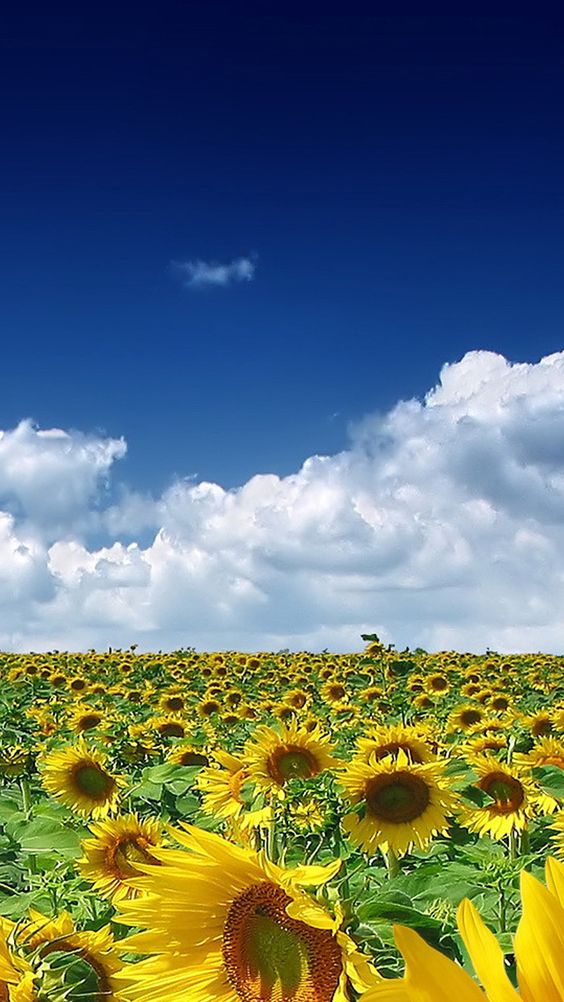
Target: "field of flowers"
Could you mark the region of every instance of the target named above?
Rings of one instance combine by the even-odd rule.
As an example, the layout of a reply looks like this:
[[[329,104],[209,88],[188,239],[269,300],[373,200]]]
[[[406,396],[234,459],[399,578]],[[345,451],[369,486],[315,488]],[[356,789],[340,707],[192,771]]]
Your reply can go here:
[[[0,1002],[166,1002],[339,1002],[364,996],[364,1002],[481,1002],[562,1002],[564,995],[564,823],[564,660],[555,656],[397,652],[373,636],[362,654],[206,653],[141,654],[129,651],[1,655],[0,718]]]

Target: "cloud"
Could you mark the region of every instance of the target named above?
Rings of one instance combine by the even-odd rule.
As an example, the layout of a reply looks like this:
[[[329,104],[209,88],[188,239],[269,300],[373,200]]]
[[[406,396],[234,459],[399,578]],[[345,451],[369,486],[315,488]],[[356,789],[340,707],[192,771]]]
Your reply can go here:
[[[189,645],[202,649],[360,649],[360,633],[374,631],[398,647],[562,651],[564,638],[564,351],[532,364],[513,364],[495,353],[478,351],[442,368],[438,384],[421,400],[400,401],[387,413],[370,415],[351,429],[347,448],[333,456],[312,456],[292,476],[257,475],[237,489],[226,490],[217,484],[180,479],[155,498],[124,490],[111,502],[106,486],[126,448],[123,440],[73,432],[37,431],[29,421],[0,436],[0,648],[34,650],[138,645],[143,649],[173,649]]]
[[[227,263],[207,262],[199,259],[182,262],[173,262],[173,268],[181,277],[184,285],[189,288],[224,287],[236,283],[252,281],[255,277],[256,265],[256,257],[238,257]]]

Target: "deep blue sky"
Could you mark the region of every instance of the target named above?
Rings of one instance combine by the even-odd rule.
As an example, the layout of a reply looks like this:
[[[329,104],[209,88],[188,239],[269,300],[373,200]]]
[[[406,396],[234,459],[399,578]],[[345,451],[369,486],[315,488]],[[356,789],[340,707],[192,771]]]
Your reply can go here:
[[[432,387],[442,364],[478,347],[496,350],[515,360],[533,360],[564,347],[564,49],[562,25],[547,18],[264,15],[267,5],[212,3],[125,8],[117,15],[95,5],[5,19],[0,42],[1,131],[0,183],[0,326],[2,338],[1,428],[30,415],[42,426],[101,430],[128,438],[129,454],[119,473],[137,488],[159,490],[175,475],[193,475],[232,486],[259,472],[291,473],[310,454],[342,449],[349,421]],[[255,280],[223,289],[183,289],[169,262],[199,258],[224,261],[249,253],[259,255]]]

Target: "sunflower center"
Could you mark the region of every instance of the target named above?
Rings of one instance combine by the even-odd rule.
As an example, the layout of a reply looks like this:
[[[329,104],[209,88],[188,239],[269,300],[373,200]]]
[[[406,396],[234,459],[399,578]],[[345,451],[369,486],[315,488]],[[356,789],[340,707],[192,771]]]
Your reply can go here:
[[[482,719],[482,714],[479,710],[473,709],[467,709],[469,710],[462,711],[460,715],[460,721],[461,725],[466,726],[470,726],[479,723]]]
[[[42,989],[47,988],[45,995],[51,997],[50,989],[54,996],[59,994],[70,1002],[105,1002],[111,996],[112,992],[107,973],[99,962],[90,956],[86,951],[77,950],[63,943],[42,950],[42,956],[49,958],[45,965],[42,980]]]
[[[286,915],[286,908],[292,899],[280,888],[266,881],[252,886],[235,898],[228,912],[224,929],[223,958],[229,982],[243,1002],[331,1002],[338,986],[342,969],[341,950],[330,931],[317,929]]]
[[[516,779],[504,773],[494,773],[482,779],[479,785],[495,802],[495,809],[497,813],[506,814],[510,813],[519,809],[523,804],[525,797],[524,791],[521,783]]]
[[[302,779],[309,779],[320,771],[318,762],[314,755],[306,748],[299,746],[284,746],[276,750],[270,757],[268,761],[268,770],[272,778],[282,786],[289,780],[295,778]]]
[[[159,725],[159,733],[164,737],[184,737],[185,730],[182,724],[175,722],[167,722]]]
[[[408,743],[398,741],[380,745],[375,749],[373,753],[377,761],[389,755],[396,756],[399,751],[403,751],[414,763],[421,764],[422,760],[421,756],[417,750]]]
[[[181,711],[184,707],[184,701],[182,697],[170,697],[166,702],[167,708],[173,711]]]
[[[115,782],[113,778],[101,768],[93,763],[86,765],[82,765],[75,771],[74,776],[75,782],[81,793],[85,794],[95,800],[105,801],[115,787]]]
[[[209,766],[209,761],[206,755],[190,750],[182,752],[177,764],[188,767],[199,766]]]
[[[378,818],[395,823],[403,823],[412,821],[423,813],[427,807],[430,799],[428,787],[421,778],[411,773],[398,771],[400,772],[375,777],[368,781],[365,793],[367,813]]]
[[[83,731],[91,729],[97,726],[101,721],[100,715],[96,714],[88,714],[80,717],[79,722],[79,729]]]
[[[145,847],[147,841],[143,840],[142,842],[135,838],[131,838],[120,842],[116,849],[114,859],[115,865],[119,872],[121,877],[141,876],[143,874],[133,864],[140,863],[148,865],[158,864],[158,860],[150,854]]]

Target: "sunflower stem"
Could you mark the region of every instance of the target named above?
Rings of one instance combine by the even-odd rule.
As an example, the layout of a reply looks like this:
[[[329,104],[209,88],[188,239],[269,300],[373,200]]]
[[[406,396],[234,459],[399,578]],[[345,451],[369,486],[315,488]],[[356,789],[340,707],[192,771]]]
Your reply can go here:
[[[385,857],[388,874],[388,879],[392,879],[400,874],[401,870],[399,859],[392,848],[388,848]]]
[[[277,848],[275,811],[273,809],[267,832],[267,855],[271,862],[276,863],[277,861]]]
[[[509,859],[513,862],[517,859],[518,855],[518,841],[517,843],[518,836],[516,830],[511,830],[509,837]]]
[[[22,776],[19,781],[20,788],[22,796],[22,809],[28,821],[32,813],[32,802],[29,781],[26,777]]]

